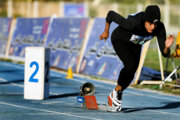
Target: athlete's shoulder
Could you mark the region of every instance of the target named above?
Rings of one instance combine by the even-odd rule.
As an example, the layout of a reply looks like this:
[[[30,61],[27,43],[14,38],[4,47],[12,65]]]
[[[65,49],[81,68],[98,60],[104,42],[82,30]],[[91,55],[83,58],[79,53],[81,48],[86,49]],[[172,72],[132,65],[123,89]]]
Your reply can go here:
[[[159,22],[157,27],[157,31],[164,31],[165,29],[164,23],[160,21]]]
[[[163,29],[165,29],[164,23],[160,21],[159,20],[158,26]]]
[[[157,35],[155,36],[164,35],[166,34],[166,30],[164,25],[163,22],[159,21],[157,28],[154,30],[154,33]]]
[[[144,22],[143,21],[144,12],[140,12],[136,13],[128,15],[128,19],[127,17],[128,21],[132,21],[134,23],[132,24],[140,25]]]
[[[144,13],[145,12],[139,12],[135,13],[128,15],[128,18],[138,18],[143,19]]]

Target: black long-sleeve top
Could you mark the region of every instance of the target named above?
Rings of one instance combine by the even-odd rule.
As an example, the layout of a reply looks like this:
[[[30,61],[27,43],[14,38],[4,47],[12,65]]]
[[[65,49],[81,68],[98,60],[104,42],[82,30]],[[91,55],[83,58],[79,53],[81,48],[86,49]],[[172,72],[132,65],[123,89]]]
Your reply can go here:
[[[136,44],[141,44],[141,45],[150,40],[155,36],[157,37],[159,46],[161,52],[164,57],[168,57],[170,53],[170,49],[169,49],[167,54],[164,53],[165,44],[166,36],[166,31],[163,23],[161,22],[159,22],[157,26],[152,33],[148,33],[146,29],[145,30],[144,12],[140,12],[136,14],[132,15],[129,15],[128,18],[125,18],[119,14],[113,11],[109,11],[106,18],[106,23],[107,21],[110,25],[112,21],[113,22],[117,23],[119,25],[116,29],[115,32],[120,38],[118,39],[123,39],[127,40],[127,39],[132,42]]]

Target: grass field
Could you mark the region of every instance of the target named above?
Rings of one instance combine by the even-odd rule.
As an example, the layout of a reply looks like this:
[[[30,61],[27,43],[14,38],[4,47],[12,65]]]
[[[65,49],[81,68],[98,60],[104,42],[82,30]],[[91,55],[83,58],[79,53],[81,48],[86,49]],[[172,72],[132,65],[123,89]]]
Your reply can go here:
[[[144,66],[160,71],[160,65],[158,53],[156,42],[156,40],[152,40],[149,46],[149,49],[148,49],[144,63]],[[171,59],[169,59],[168,66],[167,72],[168,70],[169,72],[173,71],[173,67],[172,64]],[[164,58],[161,54],[163,66],[163,67],[164,72],[166,68],[166,64],[167,58]],[[178,65],[180,65],[180,59],[173,59],[175,63],[176,67]],[[175,47],[175,46],[174,44],[171,48],[171,53],[174,53]],[[180,72],[179,70],[178,72]]]
[[[148,89],[157,91],[170,94],[179,95],[180,95],[180,87],[176,87],[171,85],[175,84],[176,81],[174,80],[171,82],[166,82],[161,90],[159,87],[159,85],[139,85],[141,84],[135,85],[133,85],[131,86],[137,89]]]
[[[160,71],[160,65],[157,46],[156,40],[152,40],[149,46],[149,49],[148,49],[144,63],[144,65],[142,66],[148,67],[154,69],[158,71]],[[146,89],[157,90],[162,92],[169,93],[177,95],[180,95],[180,88],[174,87],[175,86],[171,86],[168,84],[172,84],[172,85],[176,83],[176,80],[173,80],[173,81],[169,83],[165,83],[165,87],[163,89],[159,89],[159,85],[134,85],[133,87],[140,89]],[[171,59],[169,59],[167,72],[170,73],[174,70],[173,68]],[[167,58],[165,58],[161,55],[163,67],[163,71],[166,72],[166,66]],[[175,66],[179,66],[180,64],[180,59],[173,59],[175,63]],[[171,48],[171,54],[174,53],[175,49],[175,42]],[[180,70],[177,71],[180,76]]]

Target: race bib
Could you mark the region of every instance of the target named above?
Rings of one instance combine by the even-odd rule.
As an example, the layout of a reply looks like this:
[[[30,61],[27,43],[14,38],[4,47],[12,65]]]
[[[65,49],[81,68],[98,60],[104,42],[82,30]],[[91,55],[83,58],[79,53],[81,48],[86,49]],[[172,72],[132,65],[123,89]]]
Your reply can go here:
[[[135,44],[140,44],[141,45],[150,40],[154,38],[154,36],[148,36],[144,37],[136,35],[133,34],[130,39],[130,41],[134,43]]]

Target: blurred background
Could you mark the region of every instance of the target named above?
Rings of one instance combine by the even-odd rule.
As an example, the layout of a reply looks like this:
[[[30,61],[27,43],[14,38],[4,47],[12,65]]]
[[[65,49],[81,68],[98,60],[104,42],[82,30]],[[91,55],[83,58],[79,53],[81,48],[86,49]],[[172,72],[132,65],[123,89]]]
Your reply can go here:
[[[180,9],[179,4],[180,6],[180,1],[178,0],[0,0],[0,16],[3,17],[48,17],[54,15],[58,16],[59,17],[64,17],[64,13],[62,12],[65,12],[63,8],[66,3],[70,3],[75,4],[73,3],[80,4],[84,4],[85,6],[85,12],[86,10],[85,16],[90,17],[106,17],[106,15],[109,10],[113,10],[117,12],[126,17],[129,14],[135,13],[139,11],[144,10],[147,5],[150,4],[157,4],[160,6],[162,14],[162,19],[160,19],[164,22],[168,32],[172,32],[179,28],[180,26]]]
[[[158,4],[161,10],[161,21],[163,21],[165,25],[167,33],[167,35],[172,34],[178,35],[176,34],[178,33],[180,26],[180,0],[0,0],[0,17],[14,17],[12,18],[22,17],[30,18],[49,17],[53,16],[60,17],[87,17],[91,18],[100,17],[105,18],[107,13],[109,10],[113,10],[117,12],[123,16],[126,17],[130,14],[145,10],[146,6],[150,4]],[[153,40],[150,44],[147,55],[145,60],[144,65],[145,66],[155,69],[159,71],[160,70],[159,63],[159,59],[157,49],[157,44],[155,40]],[[166,63],[166,58],[162,58],[163,60],[163,66],[165,69]],[[170,63],[167,70],[172,71],[173,69],[171,64]],[[172,48],[172,53],[174,52],[175,46],[175,41]],[[174,59],[176,65],[177,63],[178,65],[179,59]],[[79,11],[75,11],[78,9],[73,9],[73,7],[79,7]]]

